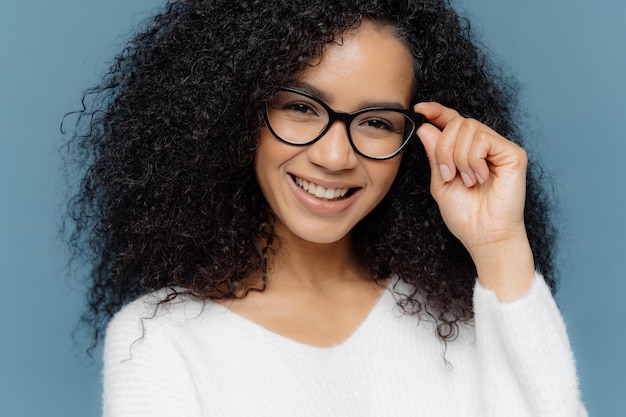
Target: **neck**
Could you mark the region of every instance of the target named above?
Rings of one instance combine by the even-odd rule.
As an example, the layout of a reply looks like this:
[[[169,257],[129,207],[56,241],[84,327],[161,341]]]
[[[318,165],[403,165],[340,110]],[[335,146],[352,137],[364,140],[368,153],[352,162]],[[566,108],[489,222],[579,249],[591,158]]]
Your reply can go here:
[[[309,242],[298,238],[290,234],[284,235],[277,231],[273,257],[268,268],[268,287],[285,286],[293,286],[315,288],[321,289],[341,283],[346,283],[352,281],[360,281],[371,280],[371,275],[358,259],[354,251],[354,247],[351,235],[346,236],[337,242],[321,244]]]

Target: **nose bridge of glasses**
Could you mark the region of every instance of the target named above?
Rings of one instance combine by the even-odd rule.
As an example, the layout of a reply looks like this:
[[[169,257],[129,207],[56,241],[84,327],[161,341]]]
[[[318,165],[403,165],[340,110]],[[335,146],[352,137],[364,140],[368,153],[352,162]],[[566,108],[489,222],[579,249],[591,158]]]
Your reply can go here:
[[[350,130],[350,126],[355,116],[352,114],[344,112],[336,111],[326,106],[326,110],[328,114],[328,119],[327,126],[325,134],[331,129],[333,124],[337,122],[342,122],[339,124],[343,124],[347,137],[349,138],[351,137]]]

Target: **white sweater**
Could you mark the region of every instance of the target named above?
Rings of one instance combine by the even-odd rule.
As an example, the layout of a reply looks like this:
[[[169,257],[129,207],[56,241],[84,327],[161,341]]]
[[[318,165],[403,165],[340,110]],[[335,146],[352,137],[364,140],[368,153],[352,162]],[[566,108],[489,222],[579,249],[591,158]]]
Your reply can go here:
[[[322,348],[304,345],[271,332],[215,303],[205,303],[180,297],[154,315],[155,303],[167,292],[163,291],[141,298],[124,307],[113,319],[108,328],[105,342],[103,415],[107,417],[169,416],[176,417],[220,416],[297,417],[437,416],[578,417],[587,416],[578,392],[574,361],[562,319],[543,278],[537,276],[529,292],[521,299],[508,304],[500,303],[493,293],[476,284],[474,293],[475,325],[463,325],[457,339],[444,345],[435,335],[432,321],[401,313],[392,291],[385,291],[366,319],[349,339],[337,346]]]

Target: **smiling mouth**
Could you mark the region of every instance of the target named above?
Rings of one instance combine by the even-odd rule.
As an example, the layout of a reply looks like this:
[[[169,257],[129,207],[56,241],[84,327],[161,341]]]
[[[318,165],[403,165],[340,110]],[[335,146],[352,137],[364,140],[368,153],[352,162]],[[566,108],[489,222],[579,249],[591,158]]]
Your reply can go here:
[[[298,187],[308,193],[318,198],[328,200],[340,200],[348,197],[358,190],[358,187],[351,188],[347,187],[333,188],[327,188],[307,181],[301,178],[291,175],[292,178]]]

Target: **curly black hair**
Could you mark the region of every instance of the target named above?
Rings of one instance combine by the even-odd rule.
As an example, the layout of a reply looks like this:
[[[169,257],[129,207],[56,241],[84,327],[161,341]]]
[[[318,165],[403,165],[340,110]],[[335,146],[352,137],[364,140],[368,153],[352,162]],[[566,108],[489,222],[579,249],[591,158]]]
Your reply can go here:
[[[273,232],[270,211],[256,181],[253,165],[264,101],[322,55],[326,46],[366,19],[391,29],[409,48],[415,61],[416,101],[436,101],[481,121],[516,143],[522,143],[515,119],[516,87],[490,62],[470,34],[469,25],[446,0],[183,0],[168,2],[159,14],[149,20],[114,62],[98,86],[86,91],[75,129],[67,144],[67,162],[81,169],[82,180],[69,204],[69,241],[76,258],[85,259],[91,267],[87,310],[81,319],[90,326],[96,345],[112,315],[134,297],[163,287],[182,288],[203,299],[236,297],[243,288],[251,288],[250,278],[264,271],[272,253]],[[395,273],[417,290],[402,303],[411,312],[424,311],[437,320],[440,339],[453,340],[460,322],[469,322],[473,316],[471,295],[477,271],[465,248],[447,229],[429,192],[430,169],[420,140],[413,140],[404,152],[399,173],[386,198],[353,229],[357,252],[374,277],[383,278]],[[528,172],[525,221],[537,268],[553,290],[556,286],[553,260],[556,235],[550,220],[551,201],[543,185],[542,172],[532,163]]]

